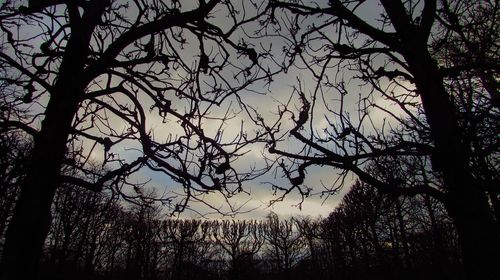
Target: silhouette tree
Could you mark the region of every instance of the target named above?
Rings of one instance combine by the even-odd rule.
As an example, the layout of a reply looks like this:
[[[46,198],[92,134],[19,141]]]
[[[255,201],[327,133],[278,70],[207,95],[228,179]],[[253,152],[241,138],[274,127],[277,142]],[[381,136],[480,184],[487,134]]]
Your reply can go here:
[[[160,244],[157,239],[158,228],[160,223],[158,219],[158,210],[148,205],[141,205],[133,208],[129,213],[129,219],[126,223],[127,228],[123,237],[125,242],[126,258],[123,279],[155,279],[159,264]]]
[[[304,254],[304,242],[303,237],[297,229],[293,220],[280,220],[276,213],[271,212],[267,217],[267,220],[264,229],[264,238],[266,241],[266,253],[267,257],[275,276],[281,279],[291,279],[294,266],[298,263]]]
[[[368,275],[374,279],[460,279],[463,274],[458,266],[460,260],[456,257],[458,250],[456,243],[456,236],[451,222],[440,204],[420,196],[400,197],[389,196],[381,193],[366,183],[356,182],[339,205],[322,224],[321,236],[324,261],[329,264],[327,276],[343,279],[364,279]],[[432,207],[433,217],[425,211]],[[433,241],[434,237],[442,243],[437,244]],[[438,261],[435,254],[441,256]]]
[[[12,216],[15,203],[19,193],[19,181],[22,180],[24,167],[27,163],[26,155],[29,155],[31,147],[27,141],[21,138],[22,136],[17,133],[5,132],[0,134],[0,219],[0,244],[3,244],[5,237],[5,231]]]
[[[209,251],[209,244],[208,240],[211,228],[211,224],[200,220],[166,220],[161,223],[160,235],[160,240],[164,247],[164,251],[168,256],[166,271],[168,275],[168,279],[196,279],[208,276],[201,274],[200,267],[203,262],[205,256]]]
[[[320,227],[321,219],[313,219],[310,217],[299,217],[297,218],[292,218],[296,225],[297,229],[299,233],[302,237],[304,241],[304,246],[307,246],[308,251],[309,251],[307,255],[303,257],[305,261],[303,265],[302,278],[317,278],[326,277],[325,268],[319,260],[325,256],[321,256],[319,251],[321,242],[320,238],[321,234],[321,229]]]
[[[121,210],[117,202],[117,198],[105,192],[96,193],[88,190],[83,191],[67,185],[57,190],[52,211],[53,222],[46,242],[45,255],[42,262],[46,274],[58,278],[74,278],[76,273],[83,279],[91,278],[96,272],[104,267],[112,271],[112,266],[107,268],[107,255],[112,247],[115,251],[119,248],[115,245],[107,248],[114,238],[123,238],[118,232],[111,230],[118,223]]]
[[[259,251],[263,244],[262,229],[262,224],[255,221],[231,221],[225,220],[214,224],[212,235],[217,245],[222,248],[225,253],[229,258],[229,279],[233,280],[242,279],[253,279],[256,277],[255,272],[255,266],[254,257]]]
[[[29,139],[24,139],[23,134],[7,126],[0,126],[0,244],[3,244],[5,240],[5,231],[13,213],[13,209],[20,190],[20,183],[24,175],[24,171],[28,156],[31,152],[31,144]],[[4,124],[12,116],[22,116],[25,111],[12,105],[10,96],[11,90],[6,82],[0,80],[0,118]],[[0,68],[1,75],[4,76],[3,69]]]
[[[327,192],[335,193],[345,180],[349,172],[381,191],[395,195],[426,194],[442,202],[457,228],[467,274],[470,279],[498,279],[497,267],[500,263],[499,237],[487,195],[488,191],[494,204],[498,206],[498,138],[493,131],[498,131],[498,34],[498,1],[441,0],[409,1],[350,1],[332,0],[327,3],[304,3],[300,1],[273,1],[272,18],[281,27],[278,35],[287,40],[286,61],[305,71],[294,88],[289,101],[279,106],[279,120],[274,123],[267,123],[258,114],[254,119],[269,133],[268,151],[279,156],[277,165],[291,184],[291,188],[283,188],[287,194],[291,189],[297,189],[303,194],[308,194],[308,188],[302,189],[308,168],[315,166],[332,167],[341,170],[340,176]],[[281,143],[286,133],[303,148],[288,150]],[[385,175],[395,172],[404,176],[378,176],[367,169],[369,168],[385,169]],[[310,85],[304,77],[310,77],[314,84]]]
[[[0,61],[3,75],[1,80],[11,88],[10,106],[26,109],[26,115],[2,117],[0,127],[16,129],[33,138],[33,147],[14,212],[7,233],[0,274],[1,279],[33,278],[50,223],[50,209],[57,187],[66,182],[99,192],[107,184],[127,199],[147,199],[131,175],[143,167],[166,174],[172,183],[183,187],[186,195],[172,205],[173,210],[182,211],[189,201],[206,192],[218,191],[226,195],[241,191],[241,181],[248,179],[248,174],[235,172],[230,163],[247,144],[257,141],[260,135],[237,132],[227,136],[223,131],[224,124],[236,115],[228,100],[255,83],[263,86],[273,73],[257,63],[262,51],[255,49],[240,30],[248,23],[259,18],[268,7],[257,1],[246,2],[239,8],[229,2],[217,0],[182,3],[178,1],[120,1],[102,0],[82,1],[29,1],[28,6],[19,6],[19,1],[3,1],[0,12],[0,27],[2,34]],[[92,182],[60,173],[63,166],[79,170],[83,174],[95,175],[99,178]],[[98,161],[110,171],[99,175],[88,166],[91,161]],[[229,18],[221,27],[210,17],[214,14],[223,14]],[[217,125],[217,131],[202,128],[208,119]],[[134,148],[123,154],[123,147]]]

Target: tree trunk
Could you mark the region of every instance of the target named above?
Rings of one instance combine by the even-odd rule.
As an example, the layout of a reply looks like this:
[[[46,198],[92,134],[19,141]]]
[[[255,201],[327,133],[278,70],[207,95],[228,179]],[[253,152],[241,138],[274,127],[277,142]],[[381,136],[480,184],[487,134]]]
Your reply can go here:
[[[432,157],[433,169],[442,173],[447,193],[446,207],[456,226],[462,250],[464,265],[468,279],[500,279],[498,268],[500,264],[500,246],[497,229],[485,194],[478,182],[474,180],[468,163],[469,155],[469,148],[468,143],[464,143],[458,123],[454,106],[449,95],[445,89],[443,80],[440,75],[436,61],[432,59],[426,48],[425,43],[417,42],[407,42],[405,57],[410,67],[410,71],[414,77],[416,86],[421,97],[426,116],[431,129],[431,134],[435,147]]]
[[[50,91],[50,98],[45,113],[45,118],[42,123],[41,129],[34,139],[34,146],[31,159],[26,171],[26,176],[21,186],[21,191],[7,232],[0,273],[0,279],[6,280],[15,279],[34,279],[37,273],[39,260],[42,254],[43,247],[51,222],[51,205],[61,178],[60,172],[67,150],[67,139],[71,132],[72,121],[78,109],[79,98],[83,93],[88,81],[93,78],[84,76],[84,70],[89,50],[89,46],[92,33],[109,1],[97,1],[87,7],[82,16],[76,15],[70,16],[71,35],[67,43],[65,51],[54,86]],[[73,11],[78,7],[73,6],[69,9]]]
[[[41,256],[44,242],[50,226],[51,205],[60,179],[60,170],[66,151],[66,143],[69,132],[69,128],[73,116],[66,114],[63,103],[53,96],[50,101],[47,109],[47,113],[40,132],[35,139],[32,158],[27,171],[27,175],[21,187],[21,192],[15,208],[13,217],[8,227],[2,261],[1,279],[33,279],[37,270],[38,262]]]

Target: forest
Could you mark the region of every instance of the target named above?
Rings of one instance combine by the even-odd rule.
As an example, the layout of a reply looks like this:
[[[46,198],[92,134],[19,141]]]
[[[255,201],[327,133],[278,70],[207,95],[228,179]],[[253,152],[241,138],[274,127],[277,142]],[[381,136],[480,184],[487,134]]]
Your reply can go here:
[[[107,191],[100,192],[84,191],[65,186],[58,190],[51,211],[52,223],[43,251],[40,268],[40,279],[232,279],[366,279],[367,275],[372,279],[464,279],[458,240],[452,222],[438,202],[428,196],[405,198],[389,197],[360,182],[356,182],[337,208],[326,218],[299,217],[283,220],[271,211],[264,220],[248,220],[166,219],[159,208],[151,205],[131,205],[124,207],[117,196]],[[0,228],[5,229],[9,213],[2,212],[0,218]],[[11,189],[5,195],[13,195],[19,190]],[[3,204],[1,209],[9,209],[8,205]],[[0,239],[4,241],[4,229]],[[8,196],[2,202],[10,201]]]
[[[5,0],[0,3],[0,279],[471,279],[500,279],[500,94],[499,35],[500,0],[185,0]],[[313,199],[340,201],[326,217],[295,216],[287,219],[271,211],[254,219],[240,219],[238,215],[266,205],[267,209],[291,199],[299,210]],[[198,214],[199,219],[187,218],[186,212]]]

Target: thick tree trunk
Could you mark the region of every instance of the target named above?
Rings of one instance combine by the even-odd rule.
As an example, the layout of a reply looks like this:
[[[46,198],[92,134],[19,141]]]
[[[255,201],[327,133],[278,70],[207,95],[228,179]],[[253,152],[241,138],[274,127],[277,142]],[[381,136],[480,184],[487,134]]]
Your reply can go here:
[[[15,207],[14,214],[7,230],[5,246],[0,267],[0,279],[4,280],[17,279],[34,279],[37,273],[39,260],[42,254],[43,247],[51,222],[51,205],[57,188],[60,184],[60,171],[66,154],[68,137],[71,132],[72,121],[78,109],[79,100],[87,83],[91,78],[83,75],[89,49],[91,35],[105,8],[107,1],[98,1],[89,7],[81,17],[73,13],[71,17],[71,35],[68,41],[55,84],[50,92],[51,96],[45,112],[45,118],[42,123],[41,129],[35,137],[31,160],[28,167],[25,179],[21,186],[21,192]],[[77,7],[73,6],[69,9],[74,12]]]
[[[37,270],[37,266],[41,255],[44,242],[50,226],[50,211],[56,188],[59,184],[60,170],[66,151],[66,143],[73,115],[68,115],[62,107],[68,107],[54,98],[49,103],[46,113],[47,113],[40,132],[35,139],[32,158],[27,171],[27,175],[21,187],[21,192],[15,208],[14,214],[7,230],[5,247],[3,254],[0,278],[5,280],[10,279],[33,279]]]
[[[432,161],[433,169],[442,173],[447,193],[446,207],[456,226],[461,244],[464,264],[468,279],[500,279],[498,268],[500,264],[500,244],[497,229],[485,193],[474,178],[468,164],[469,150],[468,144],[463,142],[454,107],[449,95],[445,90],[443,81],[439,73],[437,64],[428,53],[425,44],[420,46],[414,42],[407,46],[405,56],[415,80],[416,86],[421,97],[427,120],[430,126],[435,148]]]

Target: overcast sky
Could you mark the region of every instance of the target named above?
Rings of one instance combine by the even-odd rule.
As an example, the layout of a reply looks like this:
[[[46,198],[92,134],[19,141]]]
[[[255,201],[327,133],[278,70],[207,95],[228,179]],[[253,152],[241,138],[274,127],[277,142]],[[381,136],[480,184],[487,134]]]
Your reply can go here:
[[[356,178],[352,174],[346,177],[345,187],[335,194],[323,195],[322,191],[332,188],[333,184],[338,177],[339,170],[331,168],[314,167],[307,169],[307,178],[303,184],[313,189],[311,196],[302,201],[301,196],[296,192],[292,192],[282,201],[270,205],[270,201],[276,200],[279,196],[274,197],[270,183],[285,186],[290,183],[279,174],[277,175],[272,171],[252,181],[244,183],[244,188],[247,193],[242,193],[234,197],[229,201],[237,208],[242,205],[241,212],[236,218],[251,219],[262,219],[271,211],[285,217],[300,215],[319,216],[325,217],[335,208]],[[307,92],[311,94],[316,82],[308,71],[300,71],[293,67],[290,72],[279,74],[269,88],[258,88],[259,83],[254,90],[266,93],[262,96],[249,91],[242,92],[243,100],[254,107],[271,124],[277,117],[277,107],[287,102],[293,91],[293,87],[297,85],[297,80],[301,81]],[[251,148],[249,153],[232,163],[237,169],[245,170],[254,165],[262,165],[263,154],[268,155],[261,145],[256,145]],[[243,120],[248,131],[253,129],[246,115],[242,111],[236,118],[223,125],[228,140],[240,130],[239,124]],[[368,1],[358,9],[358,15],[377,26],[376,17],[380,8],[376,1]],[[346,103],[349,110],[355,115],[356,103],[363,88],[360,81],[353,80],[347,87],[351,93],[346,96]],[[261,42],[256,39],[250,43],[257,47],[260,43],[265,46],[272,45],[272,50],[279,56],[281,47],[286,45],[282,38],[270,37]],[[316,108],[313,126],[319,133],[329,126],[325,118],[327,108]],[[146,171],[141,175],[145,178],[152,178],[151,185],[160,186],[164,185],[167,191],[172,191],[168,186],[171,182],[161,175]],[[211,213],[210,209],[199,203],[190,204],[194,211],[187,211],[181,216],[188,217],[197,217],[198,213]],[[225,201],[220,194],[214,193],[203,197],[203,202],[208,202],[213,206],[225,207]],[[223,14],[212,17],[211,21],[224,29],[227,21]],[[371,113],[375,125],[381,125],[385,118],[383,113],[375,111]],[[384,107],[397,112],[397,108],[389,102],[381,98],[375,102]],[[292,139],[288,139],[284,144],[286,150],[295,150],[299,148]],[[215,131],[220,124],[207,122],[205,126],[205,131]],[[254,25],[247,25],[245,30],[247,34],[253,32]],[[338,100],[337,92],[331,92],[329,97],[333,100]],[[314,22],[302,22],[304,28]],[[291,128],[293,122],[283,123]],[[324,6],[327,1],[321,2],[314,1]],[[317,19],[317,24],[324,19]],[[211,217],[219,217],[216,215],[207,215]],[[332,37],[335,32],[332,27]],[[346,76],[353,73],[345,73]],[[192,55],[196,56],[196,52]]]
[[[307,169],[307,177],[304,184],[313,189],[312,196],[307,198],[299,205],[302,200],[297,192],[290,193],[285,199],[270,206],[270,202],[278,197],[272,195],[272,189],[270,184],[285,185],[289,184],[280,174],[276,175],[273,170],[255,180],[243,183],[244,192],[231,198],[230,203],[241,212],[236,218],[249,219],[262,219],[271,211],[285,217],[300,215],[319,216],[327,216],[341,200],[348,188],[344,188],[335,194],[329,196],[321,195],[322,191],[332,187],[333,183],[338,177],[338,169],[315,167]],[[288,101],[299,79],[307,94],[312,95],[316,82],[309,72],[292,68],[286,73],[282,73],[275,77],[273,82],[268,88],[262,83],[257,83],[240,93],[240,97],[262,115],[267,123],[272,123],[277,117],[277,108]],[[221,125],[225,132],[225,139],[232,139],[240,130],[240,125],[244,122],[245,129],[250,132],[255,129],[245,113],[241,111],[235,98],[228,98],[221,106],[221,112],[212,109],[214,115],[223,114],[229,107],[235,114],[234,118]],[[148,186],[155,188],[157,193],[169,196],[184,192],[170,179],[166,175],[143,168],[132,180],[139,182],[149,181]],[[283,55],[282,49],[286,44],[284,38],[270,37],[264,39],[248,38],[244,33],[251,35],[258,25],[253,23],[244,26],[244,30],[234,36],[243,36],[260,54],[270,48],[276,59]],[[164,119],[154,112],[150,112],[146,126],[152,130],[156,139],[160,139],[169,135],[182,134],[181,126],[174,120]],[[264,145],[260,144],[245,149],[249,152],[231,164],[239,170],[249,170],[255,166],[264,167],[263,156],[271,156],[264,150]],[[350,93],[346,96],[347,109],[355,115],[356,104],[363,89],[360,82],[353,79],[345,79],[352,82],[346,86]],[[119,154],[124,159],[132,159],[138,155],[139,143],[125,141],[112,147],[111,152]],[[375,1],[366,1],[358,11],[358,15],[376,26],[380,8]],[[317,106],[313,125],[316,134],[328,127],[326,107]],[[216,8],[209,21],[225,30],[229,28],[227,19],[222,8]],[[202,214],[213,212],[201,203],[192,202],[191,209],[182,214],[183,217],[196,217]],[[199,58],[198,45],[187,45],[179,54],[194,64]],[[223,197],[217,193],[203,195],[202,200],[216,208],[227,206]],[[203,121],[203,130],[211,136],[215,136],[222,122],[207,119]],[[104,155],[103,148],[97,144],[90,155],[95,162],[102,162]],[[288,138],[281,146],[288,150],[301,149],[293,139]],[[337,106],[338,92],[325,92],[330,106]],[[381,125],[386,117],[381,112],[373,111],[371,115],[376,125]],[[252,10],[248,1],[233,1],[238,8],[244,5],[248,17]],[[182,10],[187,11],[196,6],[198,1],[182,1]],[[307,25],[320,23],[325,19],[315,19],[299,23],[304,31]],[[391,109],[392,104],[381,98],[374,101],[383,107]],[[117,120],[113,125],[118,130],[127,128]],[[356,178],[349,175],[346,179],[346,186],[350,185]],[[245,56],[240,56],[235,63],[248,63]],[[177,107],[180,112],[185,105],[173,103],[172,107]],[[273,67],[272,62],[262,59],[263,65]],[[88,151],[94,144],[87,141],[84,146]],[[26,33],[36,32],[36,27],[28,27]],[[289,128],[293,125],[291,121],[282,125]],[[326,6],[328,1],[313,1]],[[134,17],[134,11],[129,11],[129,17]],[[291,103],[300,106],[298,99]],[[218,215],[208,215],[209,217],[217,219]],[[335,36],[335,29],[331,28],[331,34]],[[347,77],[353,73],[341,73]],[[143,107],[148,108],[147,99]],[[32,42],[36,45],[41,42]]]

